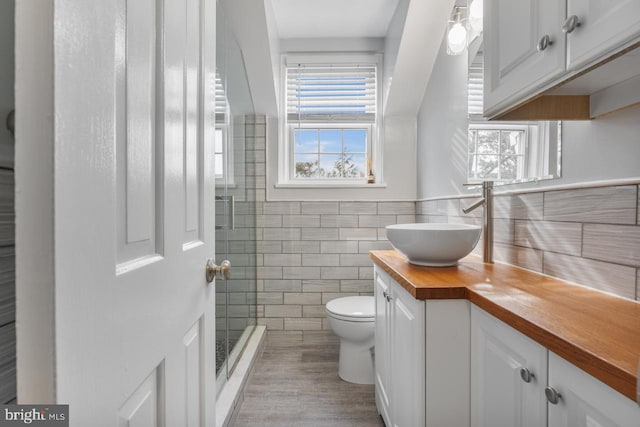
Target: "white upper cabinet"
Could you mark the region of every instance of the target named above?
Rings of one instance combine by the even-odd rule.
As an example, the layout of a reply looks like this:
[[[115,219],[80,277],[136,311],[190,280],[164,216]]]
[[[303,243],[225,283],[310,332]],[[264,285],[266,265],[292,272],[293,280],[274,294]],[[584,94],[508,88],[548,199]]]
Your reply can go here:
[[[484,42],[485,46],[485,74],[484,94],[485,112],[491,112],[502,109],[511,102],[540,87],[563,73],[565,69],[565,37],[561,30],[565,15],[565,5],[563,1],[553,0],[494,0],[485,2]]]
[[[600,116],[640,102],[640,56],[636,53],[640,44],[640,0],[485,0],[484,5],[484,55],[485,59],[484,86],[484,115],[490,118],[506,120],[583,120]]]
[[[636,0],[567,0],[567,21],[563,30],[567,31],[567,70],[577,69],[604,55],[624,47],[640,35],[640,1]],[[579,26],[573,24],[579,22]]]
[[[548,427],[572,427],[576,426],[599,427],[635,427],[640,426],[640,408],[637,404],[552,352],[549,352],[549,378],[546,393],[549,398],[548,413],[549,420]]]
[[[547,376],[547,351],[544,347],[489,315],[473,305],[471,314],[471,427],[546,427],[546,400],[544,394]]]

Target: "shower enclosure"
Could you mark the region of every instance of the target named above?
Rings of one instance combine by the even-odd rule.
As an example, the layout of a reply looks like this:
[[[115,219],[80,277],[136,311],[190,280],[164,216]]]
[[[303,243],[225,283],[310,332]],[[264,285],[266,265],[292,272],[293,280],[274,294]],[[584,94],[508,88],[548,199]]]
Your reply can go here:
[[[227,280],[216,279],[216,367],[219,393],[230,376],[256,324],[256,210],[254,169],[247,151],[253,138],[254,109],[241,50],[227,23],[224,10],[218,2],[217,18],[216,87],[216,124],[215,157],[216,185],[216,260],[228,259],[232,264],[231,278]]]

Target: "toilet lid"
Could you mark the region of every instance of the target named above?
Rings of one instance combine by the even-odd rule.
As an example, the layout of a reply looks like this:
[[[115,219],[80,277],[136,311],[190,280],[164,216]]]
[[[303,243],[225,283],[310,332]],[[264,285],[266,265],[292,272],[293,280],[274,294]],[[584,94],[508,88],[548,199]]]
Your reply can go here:
[[[326,309],[328,313],[343,317],[360,319],[369,318],[374,318],[375,314],[374,296],[351,296],[349,297],[342,297],[329,301],[326,305]]]

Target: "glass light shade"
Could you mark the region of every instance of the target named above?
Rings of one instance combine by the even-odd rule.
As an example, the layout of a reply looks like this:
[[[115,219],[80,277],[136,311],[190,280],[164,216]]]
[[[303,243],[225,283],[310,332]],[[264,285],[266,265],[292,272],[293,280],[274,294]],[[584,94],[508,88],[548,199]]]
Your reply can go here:
[[[449,29],[447,36],[447,43],[449,54],[456,55],[462,53],[466,47],[467,41],[467,29],[459,22],[455,22]]]
[[[483,0],[472,0],[471,4],[469,8],[469,21],[472,28],[477,32],[482,32],[483,28]]]

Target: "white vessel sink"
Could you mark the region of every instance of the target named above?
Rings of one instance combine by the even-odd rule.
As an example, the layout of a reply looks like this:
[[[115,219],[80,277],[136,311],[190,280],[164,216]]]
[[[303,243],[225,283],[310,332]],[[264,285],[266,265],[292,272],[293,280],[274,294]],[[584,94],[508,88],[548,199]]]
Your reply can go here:
[[[440,267],[456,265],[459,259],[463,258],[471,252],[479,240],[481,233],[481,227],[475,225],[463,224],[435,223],[418,223],[416,224],[402,224],[390,225],[386,227],[387,237],[394,247],[408,258],[410,263],[423,266],[433,266]]]

